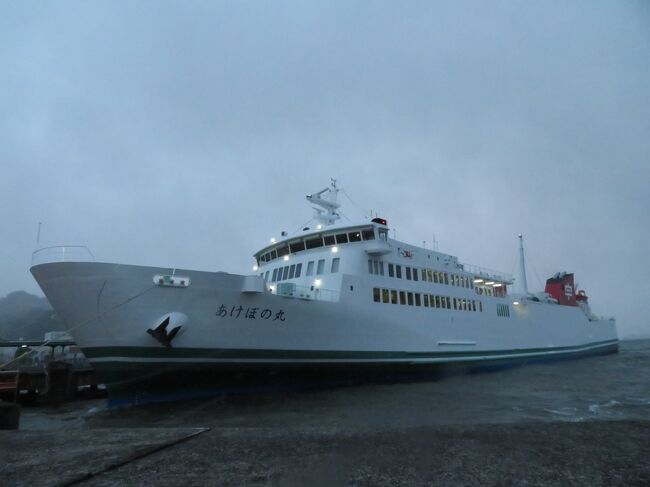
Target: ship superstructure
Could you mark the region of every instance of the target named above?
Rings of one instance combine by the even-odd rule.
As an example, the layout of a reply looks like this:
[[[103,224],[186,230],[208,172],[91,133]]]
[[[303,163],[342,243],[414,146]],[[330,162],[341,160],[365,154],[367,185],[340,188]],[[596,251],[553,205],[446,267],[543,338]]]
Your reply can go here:
[[[266,382],[273,377],[324,371],[345,376],[357,371],[413,371],[455,365],[479,367],[617,351],[615,320],[596,318],[588,308],[586,294],[577,291],[558,274],[563,296],[574,295],[568,303],[559,298],[555,281],[548,283],[544,293],[531,294],[526,290],[522,238],[520,244],[523,293],[511,294],[512,278],[506,274],[462,263],[457,257],[390,238],[388,222],[381,217],[355,223],[340,223],[338,189],[334,180],[330,187],[306,197],[315,210],[313,222],[293,235],[283,234],[255,253],[255,276],[89,262],[50,262],[34,265],[31,271],[56,311],[69,323],[73,337],[106,383],[111,399],[141,402],[191,391],[209,391],[247,375]]]

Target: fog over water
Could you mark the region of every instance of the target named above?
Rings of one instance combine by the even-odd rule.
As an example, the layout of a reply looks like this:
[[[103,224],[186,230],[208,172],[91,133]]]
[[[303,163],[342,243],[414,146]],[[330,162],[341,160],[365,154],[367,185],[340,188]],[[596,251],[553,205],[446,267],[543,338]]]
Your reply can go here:
[[[374,211],[387,218],[401,240],[430,246],[434,232],[440,249],[466,262],[514,273],[518,232],[525,235],[529,260],[529,288],[540,291],[547,276],[561,270],[574,271],[597,313],[617,316],[621,335],[649,334],[650,148],[650,6],[646,1],[518,2],[343,2],[3,2],[0,23],[0,297],[19,288],[41,294],[28,271],[39,220],[43,222],[40,245],[82,244],[92,248],[97,260],[250,273],[254,252],[283,230],[294,231],[312,217],[303,195],[322,189],[335,176],[357,205],[344,198],[342,211],[352,220]]]

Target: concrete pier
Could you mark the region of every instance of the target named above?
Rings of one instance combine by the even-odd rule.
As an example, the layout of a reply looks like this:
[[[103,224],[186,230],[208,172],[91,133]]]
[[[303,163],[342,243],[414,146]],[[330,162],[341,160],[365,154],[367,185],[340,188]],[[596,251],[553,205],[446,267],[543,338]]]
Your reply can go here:
[[[192,428],[96,428],[66,431],[34,431],[0,432],[0,477],[5,485],[149,485],[164,486],[187,485],[351,485],[355,486],[434,485],[576,485],[581,486],[650,485],[650,423],[635,421],[593,421],[578,423],[538,423],[400,428],[394,430],[345,432],[326,428],[297,428],[293,429],[217,427],[207,430]]]

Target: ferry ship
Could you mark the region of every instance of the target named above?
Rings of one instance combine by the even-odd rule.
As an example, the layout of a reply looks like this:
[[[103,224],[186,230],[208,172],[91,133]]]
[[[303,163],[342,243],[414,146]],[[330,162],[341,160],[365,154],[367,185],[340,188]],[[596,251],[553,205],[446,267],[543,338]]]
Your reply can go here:
[[[314,210],[313,224],[290,235],[285,232],[255,253],[253,275],[95,262],[91,254],[82,247],[52,247],[35,251],[31,272],[58,315],[69,325],[69,331],[107,387],[111,404],[135,404],[208,394],[253,378],[258,383],[271,385],[297,377],[325,374],[345,380],[361,374],[416,374],[459,367],[472,369],[617,352],[618,344],[615,319],[597,317],[591,312],[585,292],[575,289],[573,274],[559,273],[548,279],[544,293],[527,292],[523,240],[519,235],[520,269],[519,294],[511,291],[515,279],[503,273],[461,263],[456,256],[397,240],[390,236],[388,221],[379,217],[344,224],[340,217],[339,189],[334,180],[328,188],[305,197]]]

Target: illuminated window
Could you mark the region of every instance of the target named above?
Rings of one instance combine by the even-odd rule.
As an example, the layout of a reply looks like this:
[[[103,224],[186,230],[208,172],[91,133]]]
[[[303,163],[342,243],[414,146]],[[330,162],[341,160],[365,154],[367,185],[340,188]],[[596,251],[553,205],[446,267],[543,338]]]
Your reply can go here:
[[[382,289],[382,302],[385,303],[389,303],[389,290],[387,289]]]

